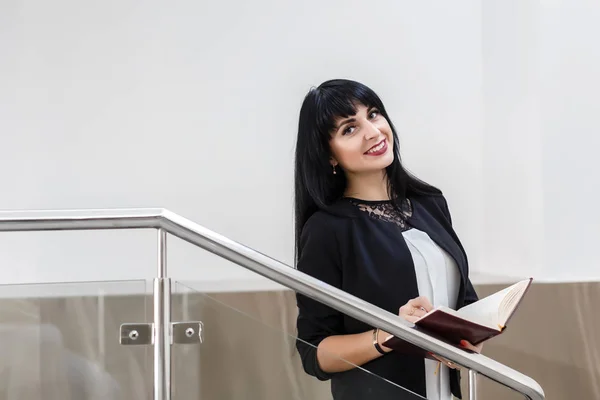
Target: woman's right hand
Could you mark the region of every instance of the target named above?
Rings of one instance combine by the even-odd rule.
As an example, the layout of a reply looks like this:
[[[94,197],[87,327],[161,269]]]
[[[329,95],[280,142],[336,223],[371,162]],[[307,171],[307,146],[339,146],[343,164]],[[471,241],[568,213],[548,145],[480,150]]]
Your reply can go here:
[[[410,300],[404,305],[399,309],[399,316],[413,323],[417,321],[421,317],[434,308],[427,298],[423,296],[418,297]]]
[[[405,305],[400,308],[399,315],[400,316],[409,321],[414,323],[420,318],[433,309],[433,307],[429,300],[425,296],[420,296],[407,302]],[[454,369],[458,369],[458,366],[450,361],[433,353],[429,353],[432,357],[443,363],[450,368]]]
[[[421,296],[410,300],[404,305],[399,309],[399,316],[413,323],[433,308],[429,300],[425,296]],[[391,335],[388,333],[383,331],[379,331],[379,338],[387,339]],[[382,345],[385,352],[392,350]]]

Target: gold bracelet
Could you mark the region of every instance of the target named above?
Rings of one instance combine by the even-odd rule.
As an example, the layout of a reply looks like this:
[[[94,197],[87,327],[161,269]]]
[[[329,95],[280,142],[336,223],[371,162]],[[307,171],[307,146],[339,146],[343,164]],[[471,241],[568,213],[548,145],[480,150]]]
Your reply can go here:
[[[382,355],[388,354],[381,348],[381,347],[378,342],[378,336],[379,328],[375,328],[373,331],[373,345],[378,352]]]

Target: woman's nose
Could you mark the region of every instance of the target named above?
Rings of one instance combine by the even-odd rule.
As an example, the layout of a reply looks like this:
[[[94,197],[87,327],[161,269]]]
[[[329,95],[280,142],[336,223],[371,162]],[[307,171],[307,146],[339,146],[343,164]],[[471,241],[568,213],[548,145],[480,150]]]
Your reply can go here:
[[[364,130],[365,134],[365,139],[367,140],[375,138],[379,136],[380,135],[380,131],[379,130],[374,124],[369,121],[370,122],[366,122],[366,125]]]

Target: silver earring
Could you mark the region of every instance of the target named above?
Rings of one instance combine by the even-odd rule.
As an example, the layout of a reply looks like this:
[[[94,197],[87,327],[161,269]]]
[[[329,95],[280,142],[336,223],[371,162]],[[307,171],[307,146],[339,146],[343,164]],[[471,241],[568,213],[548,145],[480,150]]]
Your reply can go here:
[[[336,167],[335,165],[331,166],[333,167],[333,173],[334,175],[337,174]]]

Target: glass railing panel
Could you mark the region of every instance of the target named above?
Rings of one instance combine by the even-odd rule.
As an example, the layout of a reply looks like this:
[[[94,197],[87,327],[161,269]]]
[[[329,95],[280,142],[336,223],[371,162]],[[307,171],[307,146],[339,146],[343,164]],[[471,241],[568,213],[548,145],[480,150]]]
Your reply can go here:
[[[332,398],[330,381],[320,381],[304,372],[296,346],[295,324],[296,318],[294,293],[288,290],[256,291],[256,285],[252,291],[228,291],[221,283],[218,288],[191,282],[175,282],[171,311],[176,320],[203,321],[203,343],[199,345],[174,345],[172,349],[172,400],[186,400],[192,392],[196,398],[277,400],[282,399],[315,400]],[[425,399],[419,395],[358,367],[351,366],[353,373],[361,382],[362,389],[370,392],[370,398],[392,398],[402,400]]]
[[[478,374],[475,380],[475,384],[477,399],[487,399],[518,400],[528,399],[529,398],[512,389],[498,383],[482,375]],[[469,375],[465,372],[465,378]],[[469,393],[467,388],[465,393]],[[467,382],[468,378],[464,381]]]
[[[107,400],[148,399],[152,397],[152,346],[122,346],[119,340],[120,324],[147,322],[151,313],[151,304],[146,281],[116,281],[112,282],[93,282],[17,285],[0,285],[0,400]]]

